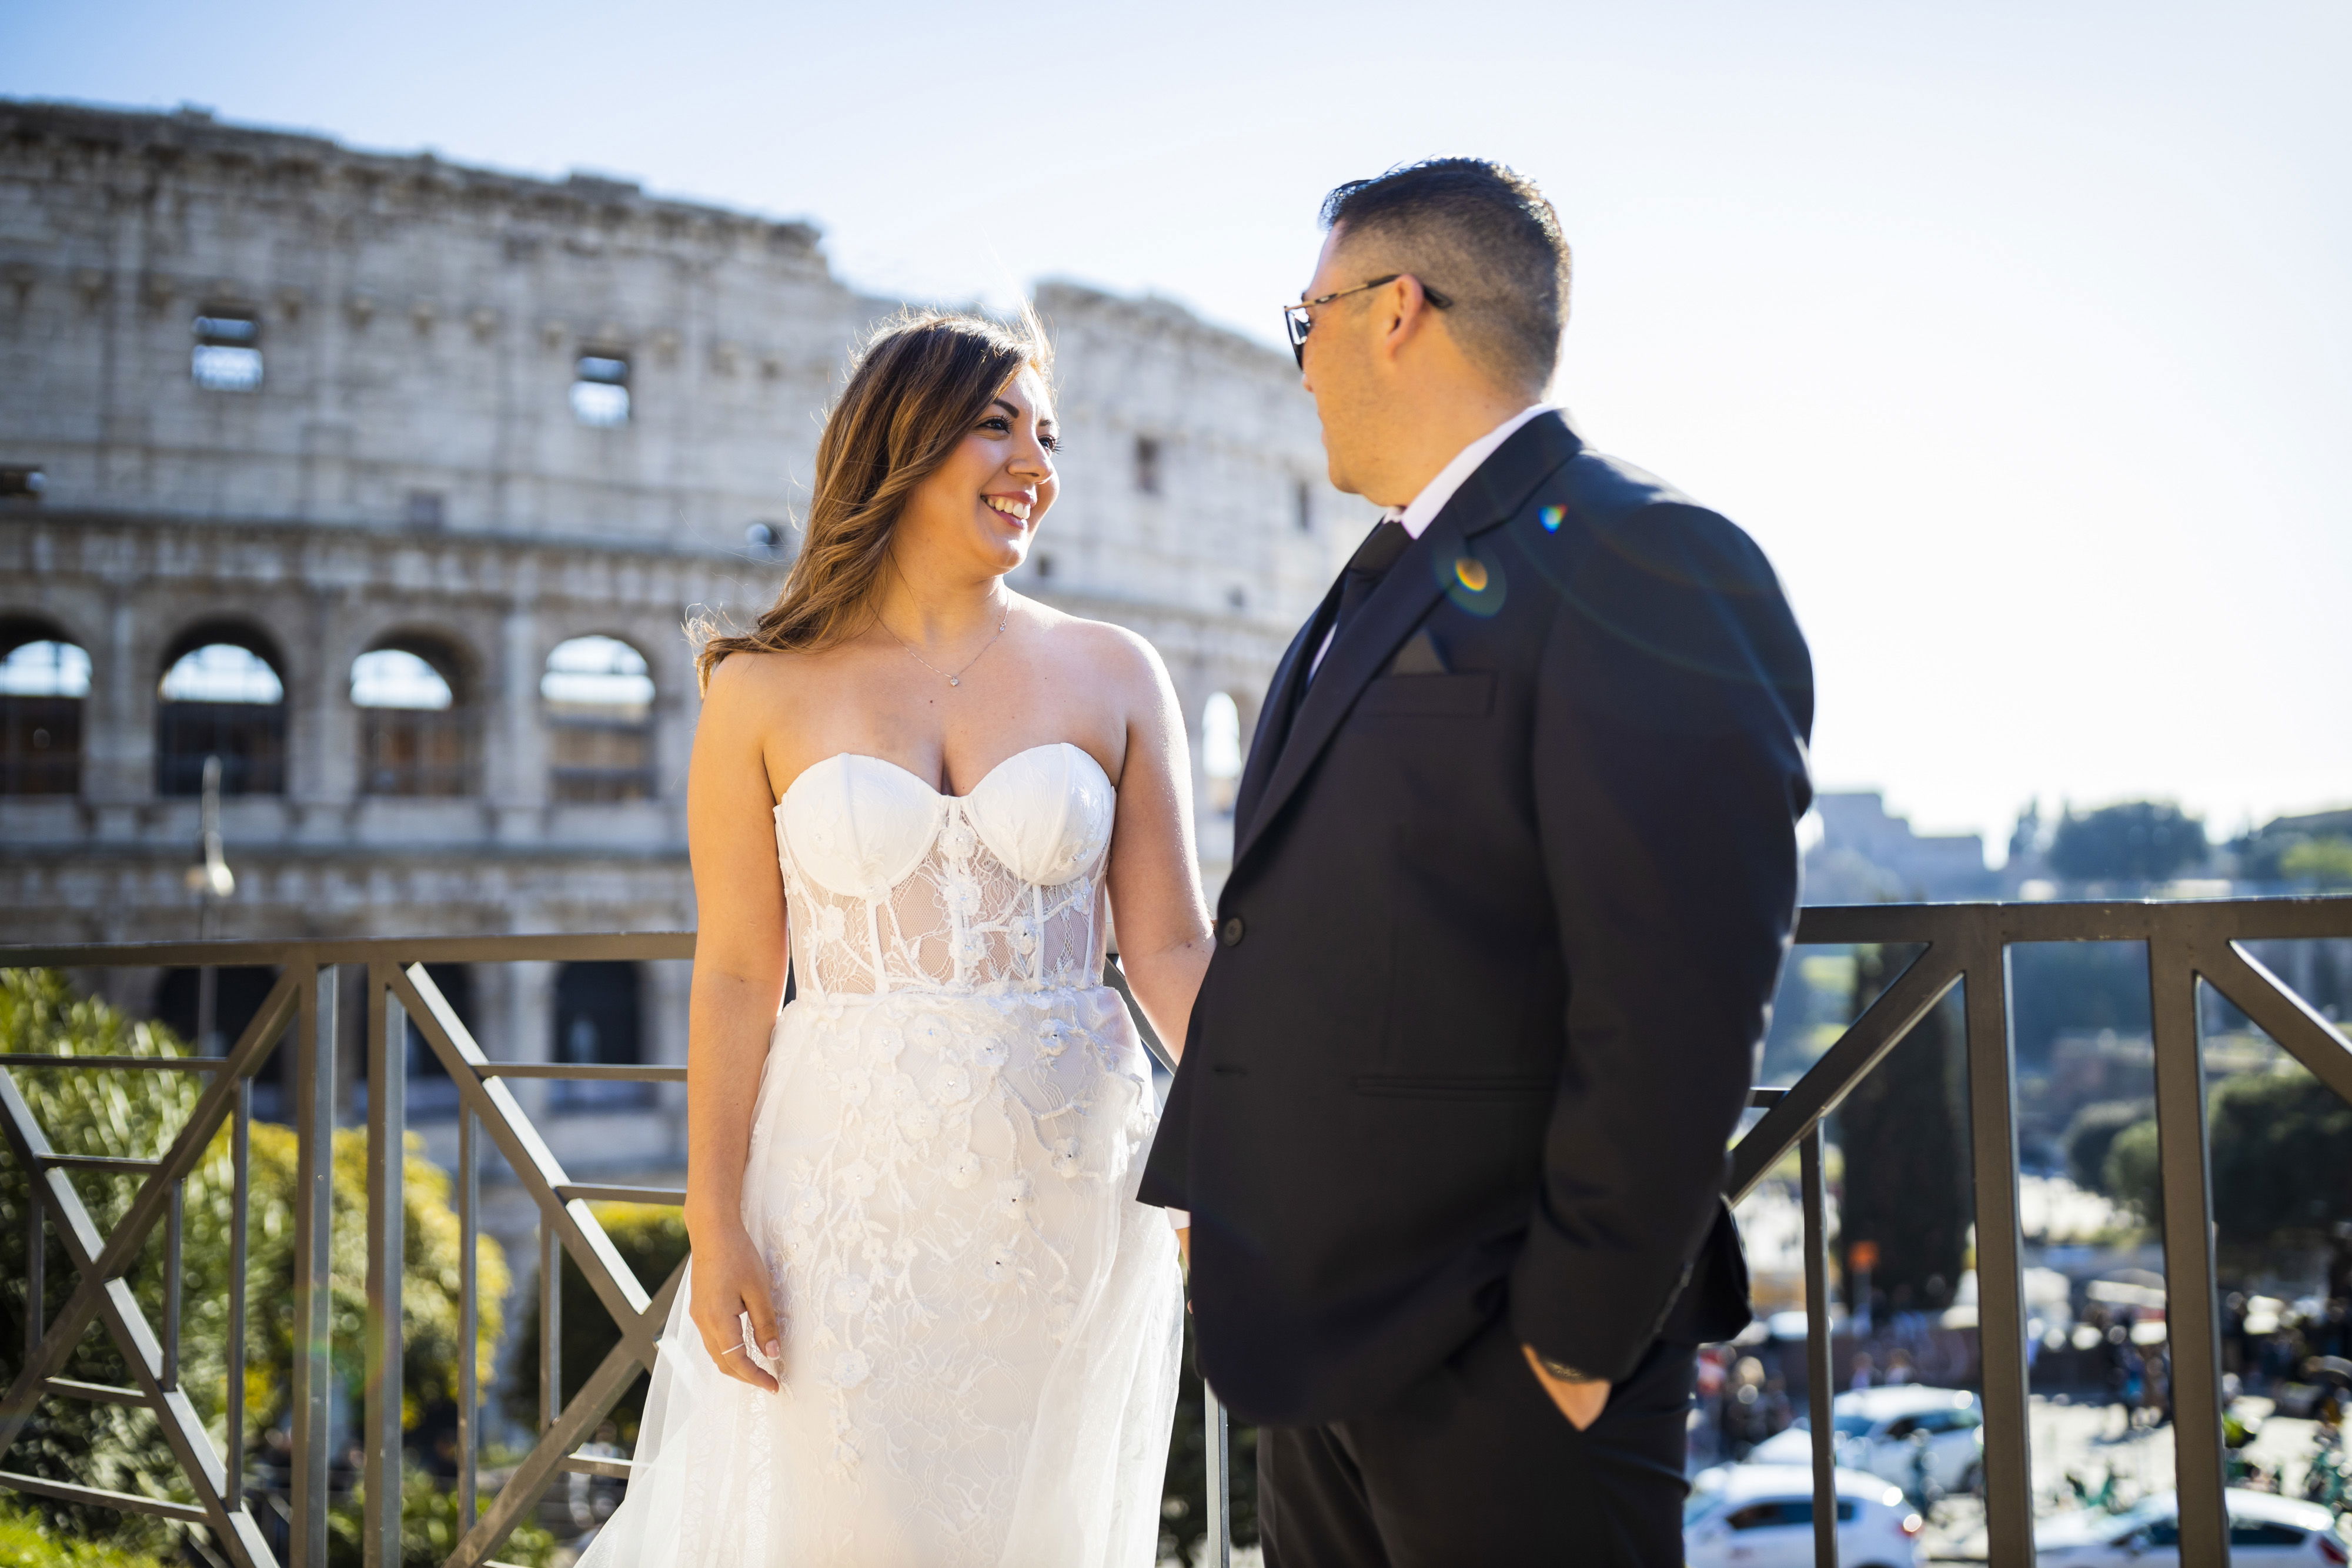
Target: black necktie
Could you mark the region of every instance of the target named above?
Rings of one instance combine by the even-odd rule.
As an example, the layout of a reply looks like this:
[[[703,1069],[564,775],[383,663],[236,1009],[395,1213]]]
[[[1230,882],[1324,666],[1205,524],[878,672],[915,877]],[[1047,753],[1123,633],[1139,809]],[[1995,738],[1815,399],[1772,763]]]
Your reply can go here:
[[[1373,529],[1350,559],[1344,571],[1330,643],[1335,647],[1353,617],[1379,586],[1391,568],[1412,543],[1412,537],[1399,521],[1392,518],[1384,520]]]
[[[1279,743],[1286,743],[1299,704],[1318,670],[1321,660],[1336,644],[1351,617],[1358,612],[1413,539],[1401,523],[1391,518],[1383,520],[1367,537],[1344,569],[1339,585],[1339,598],[1333,622],[1318,655],[1310,655],[1309,667],[1292,681],[1279,716],[1276,735]]]

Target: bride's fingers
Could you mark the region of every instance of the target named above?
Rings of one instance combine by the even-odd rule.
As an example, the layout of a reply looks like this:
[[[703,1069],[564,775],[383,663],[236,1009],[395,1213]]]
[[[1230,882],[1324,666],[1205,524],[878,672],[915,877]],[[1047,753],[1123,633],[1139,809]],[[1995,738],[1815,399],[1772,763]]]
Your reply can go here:
[[[745,1294],[745,1308],[750,1319],[749,1341],[757,1345],[769,1362],[779,1366],[782,1347],[772,1303],[764,1291],[751,1291]],[[774,1386],[773,1380],[770,1380],[768,1386]]]
[[[692,1313],[706,1350],[718,1368],[727,1375],[772,1392],[778,1385],[751,1360],[745,1351],[740,1315],[753,1305],[753,1293],[724,1289],[713,1291],[713,1301],[707,1317],[701,1309]]]

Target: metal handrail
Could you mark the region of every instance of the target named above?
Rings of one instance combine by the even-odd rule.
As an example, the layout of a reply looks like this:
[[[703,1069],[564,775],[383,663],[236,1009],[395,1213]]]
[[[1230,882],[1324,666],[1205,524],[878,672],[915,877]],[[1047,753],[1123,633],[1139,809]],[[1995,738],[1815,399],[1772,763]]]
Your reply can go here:
[[[199,1523],[238,1568],[276,1565],[244,1480],[244,1275],[252,1076],[283,1039],[291,1039],[298,1158],[290,1543],[295,1563],[325,1560],[329,1473],[328,1250],[338,967],[364,966],[367,1006],[370,1345],[362,1426],[367,1458],[364,1559],[373,1568],[399,1562],[403,1085],[395,1008],[429,1049],[461,1094],[455,1191],[462,1227],[459,1518],[472,1521],[446,1568],[480,1568],[560,1472],[626,1479],[627,1462],[573,1454],[652,1357],[684,1267],[650,1293],[619,1256],[588,1205],[609,1197],[676,1203],[677,1190],[572,1181],[503,1081],[548,1077],[678,1082],[684,1069],[490,1062],[426,973],[426,963],[689,959],[691,934],[0,946],[0,967],[273,965],[279,977],[239,1040],[219,1059],[0,1055],[0,1134],[33,1177],[26,1362],[0,1401],[0,1464],[43,1398],[98,1399],[150,1408],[197,1500],[186,1504],[0,1470],[0,1488]],[[1963,992],[1984,1389],[1987,1529],[1992,1562],[2032,1560],[2021,1267],[2007,950],[2017,942],[2137,941],[2148,951],[2183,1552],[2198,1562],[2227,1562],[2210,1189],[2195,992],[2200,981],[2220,991],[2334,1092],[2352,1102],[2352,1042],[2245,949],[2253,939],[2352,937],[2352,897],[2199,902],[1842,906],[1802,911],[1799,944],[1916,944],[1919,954],[1795,1084],[1752,1094],[1763,1115],[1732,1147],[1727,1194],[1737,1202],[1791,1150],[1801,1161],[1817,1564],[1835,1564],[1823,1119],[1956,987]],[[541,1218],[541,1434],[486,1511],[475,1519],[480,1399],[475,1364],[480,1145],[487,1135],[505,1156]],[[233,1180],[226,1461],[179,1385],[179,1271],[170,1270],[160,1335],[121,1283],[157,1225],[177,1256],[182,1186],[221,1125],[231,1127]],[[12,1074],[63,1067],[198,1072],[206,1085],[170,1147],[152,1161],[60,1155],[35,1122]],[[622,1330],[620,1344],[567,1400],[560,1384],[560,1262],[567,1254]],[[1207,1389],[1208,1547],[1221,1568],[1231,1550],[1228,1420]],[[91,1166],[145,1176],[122,1220],[102,1238],[65,1172]],[[87,1385],[59,1375],[91,1323],[103,1322],[132,1373],[130,1385]],[[43,1323],[40,1270],[52,1230],[77,1278],[55,1320]],[[1126,998],[1149,1051],[1173,1067],[1113,963],[1104,977]]]

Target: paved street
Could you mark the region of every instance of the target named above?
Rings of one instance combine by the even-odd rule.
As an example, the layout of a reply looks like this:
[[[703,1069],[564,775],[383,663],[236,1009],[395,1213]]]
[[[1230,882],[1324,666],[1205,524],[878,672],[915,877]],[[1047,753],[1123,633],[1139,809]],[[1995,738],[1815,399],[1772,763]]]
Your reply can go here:
[[[2069,1474],[2095,1492],[2109,1476],[2116,1478],[2117,1500],[2126,1502],[2174,1486],[2174,1433],[2169,1426],[2127,1431],[2116,1407],[2068,1402],[2038,1396],[2032,1401],[2032,1482],[2038,1512],[2044,1514],[2074,1506]],[[1936,1562],[1982,1563],[1987,1557],[1981,1505],[1972,1498],[1948,1500],[1937,1509],[1927,1536]],[[2297,1489],[2316,1427],[2313,1421],[2270,1417],[2247,1452],[2252,1460],[2281,1475],[2288,1490]],[[2267,1415],[2268,1401],[2242,1401],[2241,1412]]]

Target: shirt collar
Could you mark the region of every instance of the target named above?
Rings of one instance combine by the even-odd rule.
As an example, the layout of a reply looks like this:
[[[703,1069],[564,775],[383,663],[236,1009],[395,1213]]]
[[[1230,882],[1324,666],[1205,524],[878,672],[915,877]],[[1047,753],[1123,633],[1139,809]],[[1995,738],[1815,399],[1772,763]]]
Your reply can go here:
[[[1417,539],[1465,481],[1512,434],[1540,414],[1557,411],[1558,405],[1538,403],[1519,412],[1461,450],[1403,508],[1389,508],[1383,518],[1402,523],[1410,537]]]

